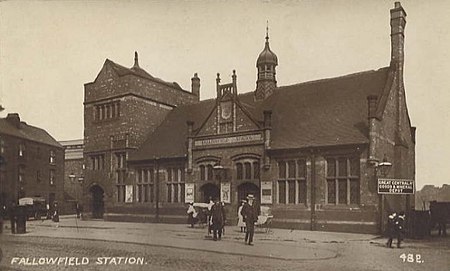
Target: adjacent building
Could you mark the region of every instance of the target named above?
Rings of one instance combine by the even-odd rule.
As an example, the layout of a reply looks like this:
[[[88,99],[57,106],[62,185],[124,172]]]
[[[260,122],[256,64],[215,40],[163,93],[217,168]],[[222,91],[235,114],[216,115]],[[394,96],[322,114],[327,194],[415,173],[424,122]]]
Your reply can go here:
[[[80,200],[82,196],[82,184],[84,180],[84,160],[83,155],[84,145],[82,139],[78,139],[74,140],[58,141],[64,148],[64,165],[65,169],[64,176],[64,213],[75,213],[75,209],[76,205]]]
[[[63,197],[64,151],[63,147],[49,134],[43,129],[29,125],[21,120],[18,113],[9,113],[6,118],[0,118],[0,155],[1,159],[0,168],[0,203],[3,205],[8,205],[12,202],[18,202],[18,198],[29,197],[36,197],[45,198],[52,206],[54,201],[63,202]]]
[[[248,92],[239,92],[237,74],[234,70],[231,77],[224,80],[217,74],[215,99],[199,101],[200,78],[194,73],[191,92],[184,90],[175,83],[168,83],[152,76],[139,67],[137,53],[133,68],[126,68],[107,59],[95,81],[85,85],[85,139],[84,161],[86,166],[84,189],[85,208],[92,216],[115,220],[184,222],[186,218],[186,202],[204,202],[215,197],[226,203],[227,215],[233,223],[240,200],[252,193],[257,196],[259,204],[269,206],[274,216],[274,226],[302,229],[359,232],[377,232],[382,229],[383,217],[390,211],[411,210],[414,206],[414,197],[407,195],[390,195],[380,196],[377,192],[377,180],[380,176],[379,166],[382,161],[389,161],[393,168],[383,177],[415,180],[415,127],[411,126],[406,103],[403,79],[405,12],[398,1],[391,11],[391,58],[387,67],[338,77],[278,87],[276,77],[278,58],[270,46],[267,32],[264,47],[256,61],[257,80],[255,89]]]

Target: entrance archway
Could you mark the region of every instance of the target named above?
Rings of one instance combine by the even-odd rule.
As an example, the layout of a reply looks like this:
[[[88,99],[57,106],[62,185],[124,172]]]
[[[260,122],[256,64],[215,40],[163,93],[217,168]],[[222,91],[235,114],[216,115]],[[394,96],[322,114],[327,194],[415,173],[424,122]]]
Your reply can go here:
[[[248,182],[247,182],[240,184],[238,187],[238,204],[242,201],[240,200],[245,200],[248,194],[253,194],[257,199],[257,201],[259,201],[260,193],[260,188],[256,185],[252,183]]]
[[[208,184],[205,184],[200,187],[200,191],[202,196],[202,202],[209,202],[209,198],[215,199],[213,198],[215,198],[219,199],[220,195],[220,190],[218,186],[214,184],[210,183],[206,183]]]
[[[104,210],[104,191],[99,185],[95,185],[90,188],[90,192],[92,197],[92,217],[95,218],[103,218]]]

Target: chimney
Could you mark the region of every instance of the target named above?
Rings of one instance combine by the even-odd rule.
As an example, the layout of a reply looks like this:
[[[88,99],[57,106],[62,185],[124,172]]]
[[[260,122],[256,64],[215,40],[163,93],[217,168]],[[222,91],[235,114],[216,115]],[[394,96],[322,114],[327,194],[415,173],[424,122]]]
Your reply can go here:
[[[20,129],[20,122],[21,124],[20,118],[18,113],[8,113],[6,119],[10,124],[19,129]]]
[[[390,23],[391,27],[391,64],[395,64],[399,65],[399,68],[403,69],[404,57],[404,34],[406,22],[406,17],[407,15],[400,2],[395,2],[394,8],[390,10],[391,19]]]
[[[236,72],[235,70],[231,71],[233,72],[232,76],[233,92],[234,95],[237,95],[237,77]]]
[[[217,73],[216,84],[217,100],[221,97],[220,84],[220,73]]]
[[[370,95],[367,97],[368,105],[368,117],[369,119],[377,117],[376,116],[377,104],[378,96],[374,95]]]
[[[200,79],[197,74],[198,73],[194,73],[194,75],[191,79],[191,92],[195,95],[200,99]]]
[[[378,97],[375,95],[369,95],[368,97],[367,95],[368,109],[368,133],[369,141],[368,160],[369,164],[374,164],[378,162],[377,155],[378,139],[377,141],[378,129],[378,122],[376,118],[376,113]]]

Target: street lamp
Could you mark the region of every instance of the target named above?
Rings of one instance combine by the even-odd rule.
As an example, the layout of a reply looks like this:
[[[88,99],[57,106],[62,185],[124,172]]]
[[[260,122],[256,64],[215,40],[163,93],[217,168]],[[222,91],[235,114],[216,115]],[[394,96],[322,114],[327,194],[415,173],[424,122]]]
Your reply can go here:
[[[222,187],[223,175],[226,170],[220,163],[213,166],[213,169],[217,178],[219,181],[220,197],[220,201],[229,203],[230,201],[230,194],[229,187]]]
[[[377,193],[378,191],[378,185],[379,187],[378,181],[378,177],[386,177],[389,173],[389,172],[392,167],[392,163],[387,161],[386,155],[384,155],[383,161],[379,163],[376,160],[373,165],[375,171],[374,172],[375,177],[377,184]],[[379,201],[380,209],[380,231],[381,235],[383,233],[384,225],[384,194],[379,192],[380,196],[380,203]]]

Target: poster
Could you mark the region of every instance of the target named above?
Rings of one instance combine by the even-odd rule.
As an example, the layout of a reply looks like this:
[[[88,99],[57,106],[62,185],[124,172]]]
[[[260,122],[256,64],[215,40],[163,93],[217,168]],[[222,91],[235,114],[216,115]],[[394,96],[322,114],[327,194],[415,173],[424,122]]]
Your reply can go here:
[[[230,194],[231,186],[229,182],[225,183],[221,183],[221,188],[220,201],[226,203],[230,203]]]
[[[272,182],[268,181],[265,181],[261,182],[261,204],[272,204]]]
[[[195,187],[194,183],[186,183],[185,186],[185,203],[195,202],[194,191],[195,193]]]
[[[128,203],[134,202],[133,201],[133,185],[126,185],[125,188],[125,202]]]

